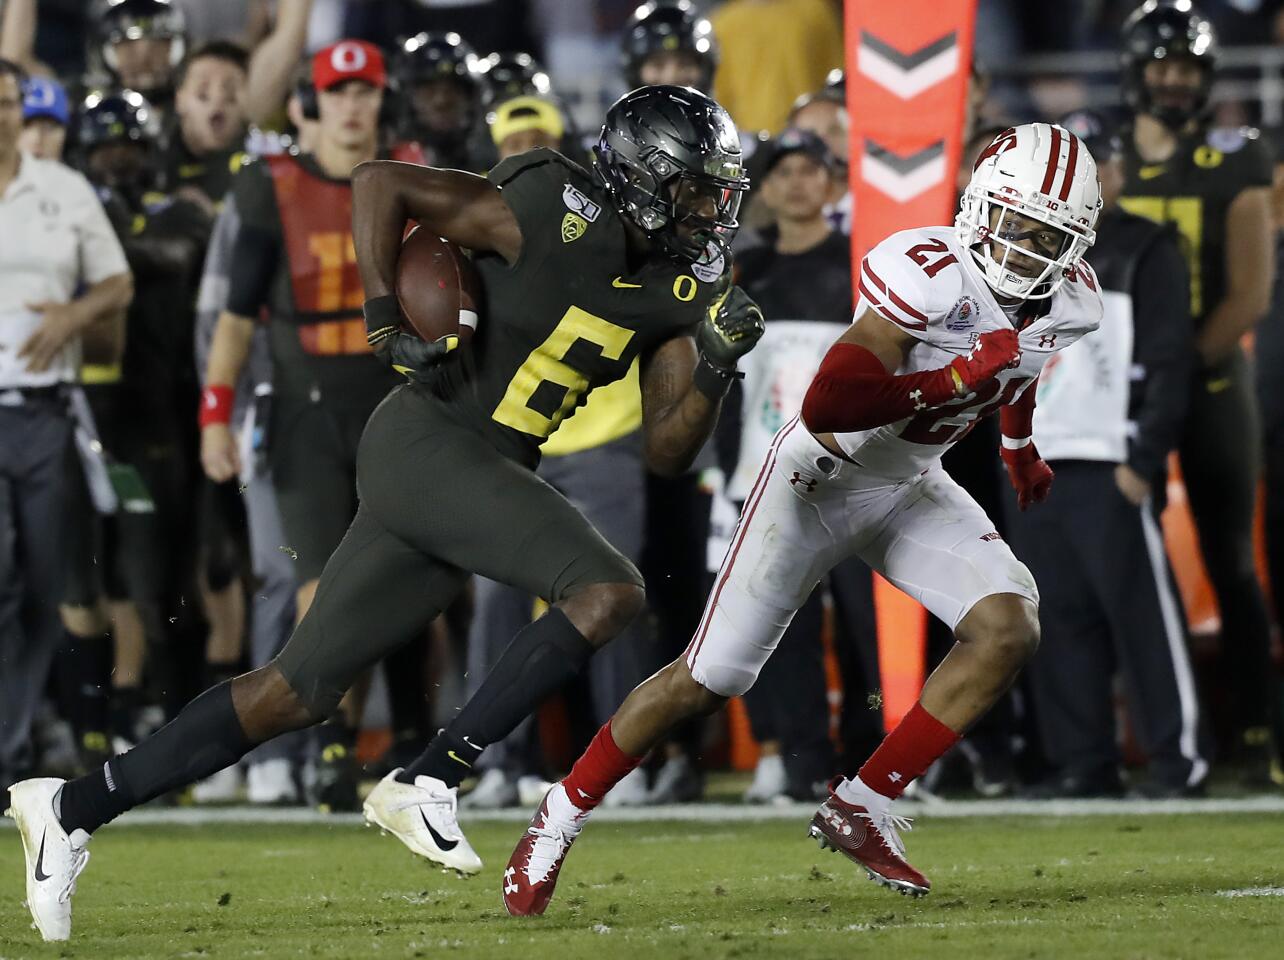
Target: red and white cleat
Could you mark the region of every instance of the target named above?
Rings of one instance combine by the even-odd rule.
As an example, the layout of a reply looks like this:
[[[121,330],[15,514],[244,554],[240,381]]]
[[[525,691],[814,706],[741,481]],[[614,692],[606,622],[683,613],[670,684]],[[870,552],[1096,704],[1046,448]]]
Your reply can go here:
[[[502,878],[502,894],[505,907],[511,916],[542,915],[553,897],[559,873],[571,845],[580,832],[587,813],[576,809],[566,797],[563,787],[559,782],[547,793],[510,858]]]
[[[930,881],[907,862],[899,831],[911,829],[911,820],[885,811],[876,814],[863,806],[848,802],[837,795],[836,790],[840,779],[830,782],[830,795],[821,805],[812,819],[808,833],[824,848],[838,851],[866,870],[872,880],[906,895],[920,897],[930,893]]]

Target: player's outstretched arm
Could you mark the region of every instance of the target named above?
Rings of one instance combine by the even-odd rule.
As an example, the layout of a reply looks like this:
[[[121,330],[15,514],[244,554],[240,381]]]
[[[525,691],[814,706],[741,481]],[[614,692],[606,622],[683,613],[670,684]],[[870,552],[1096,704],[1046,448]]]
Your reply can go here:
[[[890,424],[974,391],[977,386],[1018,361],[1020,354],[1016,331],[1008,329],[983,333],[970,353],[941,368],[899,375],[894,375],[917,340],[868,309],[828,351],[804,399],[801,419],[813,434],[856,432]]]
[[[415,220],[439,236],[468,249],[496,252],[511,264],[517,261],[523,240],[516,217],[501,198],[499,189],[483,177],[455,170],[440,169],[392,161],[367,161],[357,166],[353,175],[353,239],[366,300],[393,294],[395,287],[395,269],[407,220]]]

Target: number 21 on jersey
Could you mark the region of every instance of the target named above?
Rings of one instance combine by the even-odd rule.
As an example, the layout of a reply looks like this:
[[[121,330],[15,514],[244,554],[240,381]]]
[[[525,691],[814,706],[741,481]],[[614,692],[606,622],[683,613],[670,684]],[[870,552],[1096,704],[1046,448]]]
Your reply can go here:
[[[566,362],[566,355],[577,341],[583,340],[598,347],[604,359],[619,360],[636,333],[572,305],[546,340],[529,355],[510,382],[503,397],[492,415],[494,420],[521,432],[542,439],[547,438],[573,409],[590,384],[589,378]],[[545,383],[564,390],[561,401],[549,416],[531,406],[538,391]]]

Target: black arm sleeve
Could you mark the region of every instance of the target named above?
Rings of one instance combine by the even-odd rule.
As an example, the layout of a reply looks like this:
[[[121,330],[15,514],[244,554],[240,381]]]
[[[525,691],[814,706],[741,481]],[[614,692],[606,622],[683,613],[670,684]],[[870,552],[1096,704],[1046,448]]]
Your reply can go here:
[[[1134,336],[1133,359],[1146,373],[1142,395],[1132,414],[1137,430],[1129,445],[1128,466],[1150,481],[1162,477],[1166,458],[1177,443],[1187,406],[1196,358],[1193,323],[1190,312],[1187,268],[1175,240],[1167,233],[1151,244],[1138,266],[1133,282]]]
[[[256,319],[262,307],[267,304],[282,252],[283,234],[274,191],[266,162],[259,161],[243,167],[233,183],[232,192],[242,220],[234,244],[228,271],[229,287],[226,309],[233,314]]]

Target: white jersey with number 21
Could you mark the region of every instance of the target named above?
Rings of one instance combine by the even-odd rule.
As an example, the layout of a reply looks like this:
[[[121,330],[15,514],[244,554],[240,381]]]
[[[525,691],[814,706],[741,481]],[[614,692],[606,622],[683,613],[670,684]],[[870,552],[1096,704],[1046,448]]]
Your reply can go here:
[[[897,374],[941,368],[970,351],[981,334],[1014,326],[983,279],[975,272],[952,227],[925,227],[894,233],[868,252],[860,268],[857,318],[871,310],[918,340]],[[871,473],[893,479],[909,477],[929,468],[981,419],[1016,399],[1040,372],[1049,357],[1098,327],[1103,310],[1097,277],[1083,261],[1055,293],[1046,312],[1019,332],[1021,359],[1019,365],[1000,374],[971,395],[887,425],[860,432],[835,435],[839,445],[851,459]]]

